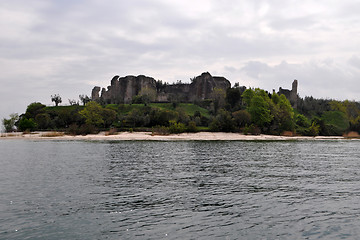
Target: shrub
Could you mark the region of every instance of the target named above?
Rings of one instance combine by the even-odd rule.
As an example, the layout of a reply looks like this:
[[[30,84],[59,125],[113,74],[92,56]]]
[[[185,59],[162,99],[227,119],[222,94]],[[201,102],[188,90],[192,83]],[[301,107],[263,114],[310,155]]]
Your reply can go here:
[[[190,121],[187,126],[187,129],[185,129],[189,132],[197,132],[197,128],[196,123],[195,121]]]
[[[177,123],[176,121],[169,121],[170,124],[169,129],[170,133],[181,133],[185,132],[186,128],[185,124],[181,123]]]
[[[36,124],[34,120],[35,119],[29,118],[31,119],[27,119],[26,117],[25,117],[21,118],[21,119],[19,123],[19,129],[22,131],[34,131],[36,128]]]

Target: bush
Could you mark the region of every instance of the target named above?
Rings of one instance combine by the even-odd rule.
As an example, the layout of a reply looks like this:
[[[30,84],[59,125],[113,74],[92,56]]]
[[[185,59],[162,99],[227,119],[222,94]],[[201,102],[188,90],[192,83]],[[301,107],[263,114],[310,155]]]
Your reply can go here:
[[[22,131],[34,131],[36,128],[36,124],[34,120],[35,119],[29,118],[31,119],[27,119],[26,117],[25,117],[21,118],[21,119],[19,123],[19,129]]]
[[[187,126],[187,132],[197,132],[197,128],[196,123],[195,121],[190,121]]]
[[[168,135],[170,132],[168,127],[162,126],[156,126],[152,128],[152,135]]]
[[[214,118],[209,127],[211,131],[215,131],[230,132],[234,131],[235,127],[233,120],[230,113],[229,112],[222,109],[218,112],[220,113]]]
[[[76,124],[71,124],[67,130],[68,133],[72,135],[81,135],[94,134],[99,132],[97,128],[93,125],[89,124],[82,124],[80,127]]]
[[[246,125],[243,129],[243,131],[245,135],[249,134],[256,135],[260,135],[261,133],[261,129],[255,125],[253,124],[252,124],[249,126]]]
[[[169,129],[170,133],[181,133],[185,132],[186,128],[185,124],[181,123],[177,123],[176,121],[169,121],[170,124]]]

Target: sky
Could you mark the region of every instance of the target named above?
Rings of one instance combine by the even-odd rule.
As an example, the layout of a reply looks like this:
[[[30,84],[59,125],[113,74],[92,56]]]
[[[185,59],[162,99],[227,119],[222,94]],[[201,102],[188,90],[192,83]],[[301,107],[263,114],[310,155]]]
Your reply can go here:
[[[238,82],[241,86],[257,87],[270,91],[281,88],[290,89],[293,80],[297,79],[299,83],[298,90],[300,97],[311,96],[318,98],[360,101],[360,43],[360,5],[358,1],[350,0],[335,1],[331,0],[304,1],[292,0],[199,0],[193,1],[180,0],[1,0],[0,8],[0,118],[8,117],[12,113],[24,113],[31,102],[39,102],[52,106],[51,95],[58,94],[62,97],[63,105],[69,104],[69,99],[78,100],[79,93],[90,95],[94,86],[107,87],[113,76],[144,75],[170,83],[180,80],[186,82],[204,72],[209,72],[214,76],[223,76],[233,84]]]

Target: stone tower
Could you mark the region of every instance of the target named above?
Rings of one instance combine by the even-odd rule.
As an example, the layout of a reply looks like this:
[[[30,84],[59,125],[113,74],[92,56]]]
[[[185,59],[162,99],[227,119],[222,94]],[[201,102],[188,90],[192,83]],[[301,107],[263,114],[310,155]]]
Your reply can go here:
[[[298,95],[297,91],[298,85],[298,81],[295,79],[292,84],[292,89],[290,93],[290,101],[294,108],[297,108],[297,101]]]

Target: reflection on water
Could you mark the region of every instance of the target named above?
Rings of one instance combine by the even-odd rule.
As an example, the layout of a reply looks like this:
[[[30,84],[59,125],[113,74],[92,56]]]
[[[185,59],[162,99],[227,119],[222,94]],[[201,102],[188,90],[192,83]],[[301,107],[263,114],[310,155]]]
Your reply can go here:
[[[360,141],[249,142],[234,141],[204,142],[199,141],[177,142],[92,142],[10,141],[0,141],[1,160],[0,177],[0,239],[194,239],[322,239],[355,238],[359,235],[360,195],[360,178],[357,173],[360,165]]]

